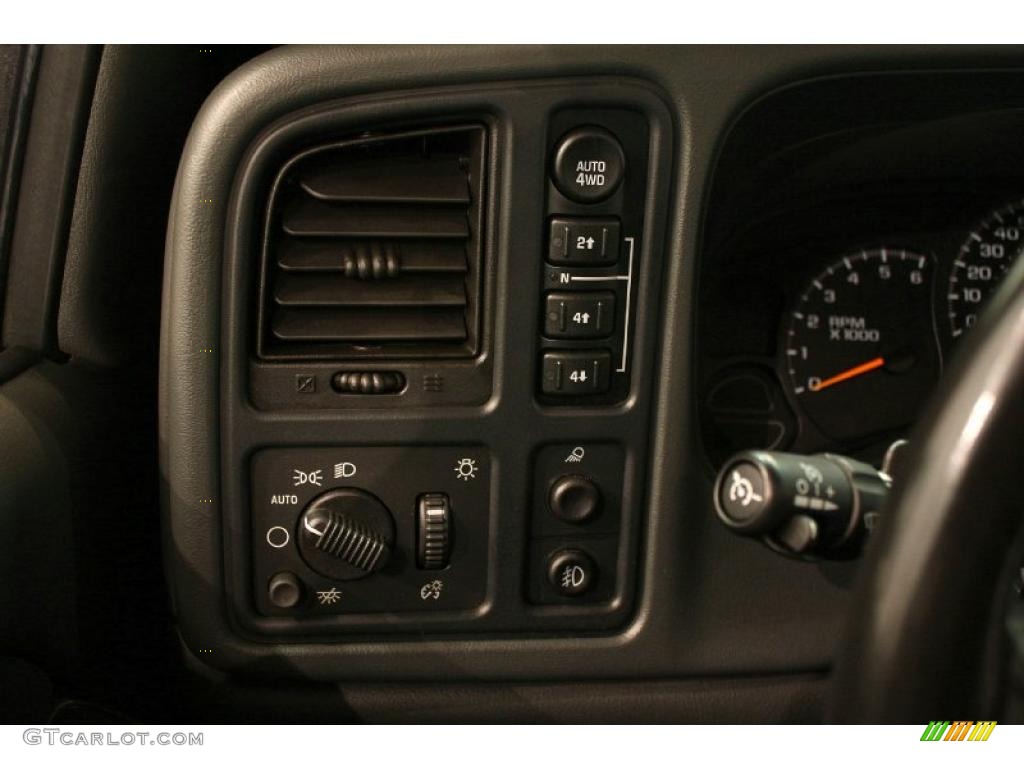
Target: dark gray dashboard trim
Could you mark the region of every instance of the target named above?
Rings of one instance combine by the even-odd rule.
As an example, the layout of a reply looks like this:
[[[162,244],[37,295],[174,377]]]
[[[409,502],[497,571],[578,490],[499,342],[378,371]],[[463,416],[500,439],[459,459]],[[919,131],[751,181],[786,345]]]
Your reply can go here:
[[[0,107],[0,120],[5,121],[0,127],[0,348],[2,348],[2,326],[6,292],[10,242],[17,206],[17,199],[25,141],[27,136],[35,81],[40,55],[40,45],[23,45],[19,46],[7,46],[0,56],[0,67],[4,68],[3,77],[8,81],[6,88],[10,90],[1,97],[7,99]]]
[[[891,68],[963,67],[1020,63],[1022,49],[840,48],[653,48],[529,47],[503,48],[304,48],[280,49],[259,57],[224,81],[207,102],[193,126],[178,172],[168,231],[161,341],[160,423],[166,565],[183,635],[192,649],[209,648],[206,664],[272,676],[296,674],[316,679],[559,679],[678,676],[823,669],[829,664],[839,632],[847,590],[815,566],[785,561],[719,530],[708,510],[709,483],[697,454],[692,391],[691,322],[700,210],[719,142],[731,121],[753,98],[784,83],[806,77]],[[664,292],[665,312],[657,374],[656,422],[651,438],[652,463],[646,517],[647,558],[635,621],[617,636],[526,640],[422,641],[411,644],[352,643],[263,646],[242,641],[229,628],[222,593],[222,551],[217,513],[196,503],[199,498],[219,498],[219,355],[201,352],[218,344],[221,266],[228,189],[244,149],[262,126],[309,103],[399,89],[540,77],[588,76],[642,77],[667,94],[682,142],[675,150],[675,181]]]
[[[635,302],[632,366],[641,371],[653,367],[655,326],[662,246],[672,130],[663,100],[648,85],[632,80],[550,78],[359,96],[306,109],[266,128],[249,149],[235,179],[225,244],[222,325],[220,332],[222,492],[219,508],[224,521],[225,578],[235,631],[254,640],[335,641],[339,655],[356,634],[388,639],[459,634],[486,636],[527,632],[554,635],[597,633],[625,625],[632,614],[638,521],[632,512],[642,506],[652,378],[633,387],[624,403],[601,408],[545,406],[534,401],[532,308],[540,278],[540,260],[523,256],[541,252],[542,200],[532,192],[544,180],[543,115],[600,103],[645,116],[649,153],[644,170],[644,218],[637,228],[636,270],[633,279]],[[484,403],[444,407],[441,403],[405,409],[332,409],[294,413],[257,410],[246,373],[254,318],[251,296],[253,233],[250,224],[263,188],[255,181],[276,167],[274,145],[307,137],[366,130],[376,125],[457,119],[474,114],[490,126],[491,156],[498,158],[489,176],[488,253],[485,270],[485,303],[492,307],[486,324],[499,330],[489,352],[497,380],[494,395]],[[490,549],[487,599],[473,617],[441,610],[382,617],[380,613],[327,617],[261,617],[252,613],[253,559],[250,542],[250,510],[254,504],[245,470],[258,447],[383,445],[392,441],[403,446],[481,445],[502,471],[491,478],[486,545]],[[623,519],[616,548],[615,591],[604,604],[528,606],[521,593],[524,573],[497,564],[528,559],[524,511],[530,507],[522,480],[530,475],[531,450],[564,441],[570,436],[581,442],[615,441],[623,450]]]
[[[10,301],[3,309],[3,342],[5,346],[22,346],[50,356],[58,352],[56,308],[59,302],[76,183],[99,59],[99,49],[95,46],[46,46],[39,57],[28,129],[22,152],[19,184],[11,234],[6,290],[9,296],[19,296],[19,301]]]

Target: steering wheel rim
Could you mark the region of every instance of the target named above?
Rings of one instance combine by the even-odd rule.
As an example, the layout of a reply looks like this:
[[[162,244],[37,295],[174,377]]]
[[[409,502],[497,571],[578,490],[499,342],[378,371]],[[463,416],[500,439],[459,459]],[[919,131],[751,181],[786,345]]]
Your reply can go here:
[[[924,723],[936,719],[995,719],[996,698],[980,684],[991,656],[990,629],[1004,606],[1001,587],[1008,589],[1010,556],[1024,520],[1020,503],[1014,503],[1014,485],[1024,488],[1024,256],[1007,275],[978,325],[965,337],[911,440],[911,447],[885,517],[871,545],[852,606],[846,640],[837,662],[829,710],[830,721],[861,723]]]

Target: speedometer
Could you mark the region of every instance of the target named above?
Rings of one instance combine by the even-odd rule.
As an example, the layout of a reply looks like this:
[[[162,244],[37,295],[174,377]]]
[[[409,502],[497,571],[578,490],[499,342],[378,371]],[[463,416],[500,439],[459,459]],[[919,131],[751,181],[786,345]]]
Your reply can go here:
[[[1024,248],[1024,199],[996,211],[989,215],[970,232],[953,264],[947,294],[950,327],[953,337],[958,337],[977,321],[979,311]]]
[[[939,375],[940,365],[930,301],[932,258],[902,249],[877,248],[853,253],[831,264],[807,284],[793,307],[783,343],[784,364],[796,402],[824,435],[836,441],[850,441],[903,427],[913,420]]]

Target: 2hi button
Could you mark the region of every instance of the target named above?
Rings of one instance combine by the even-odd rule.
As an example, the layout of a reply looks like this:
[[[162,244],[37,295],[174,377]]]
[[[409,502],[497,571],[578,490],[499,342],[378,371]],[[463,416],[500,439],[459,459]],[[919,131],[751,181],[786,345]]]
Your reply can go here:
[[[625,170],[625,157],[620,144],[612,134],[601,128],[589,126],[575,129],[563,137],[556,148],[553,166],[553,180],[564,196],[578,203],[595,203],[606,199],[620,186]]]

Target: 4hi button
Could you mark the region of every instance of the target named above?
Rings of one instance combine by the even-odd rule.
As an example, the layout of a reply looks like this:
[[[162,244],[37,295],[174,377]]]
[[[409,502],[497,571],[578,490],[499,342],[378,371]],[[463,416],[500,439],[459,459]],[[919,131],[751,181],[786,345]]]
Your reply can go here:
[[[612,134],[603,129],[595,127],[582,127],[574,130],[563,137],[556,148],[553,167],[553,180],[562,194],[578,203],[596,203],[609,197],[621,183],[625,169],[625,157],[621,146]]]

